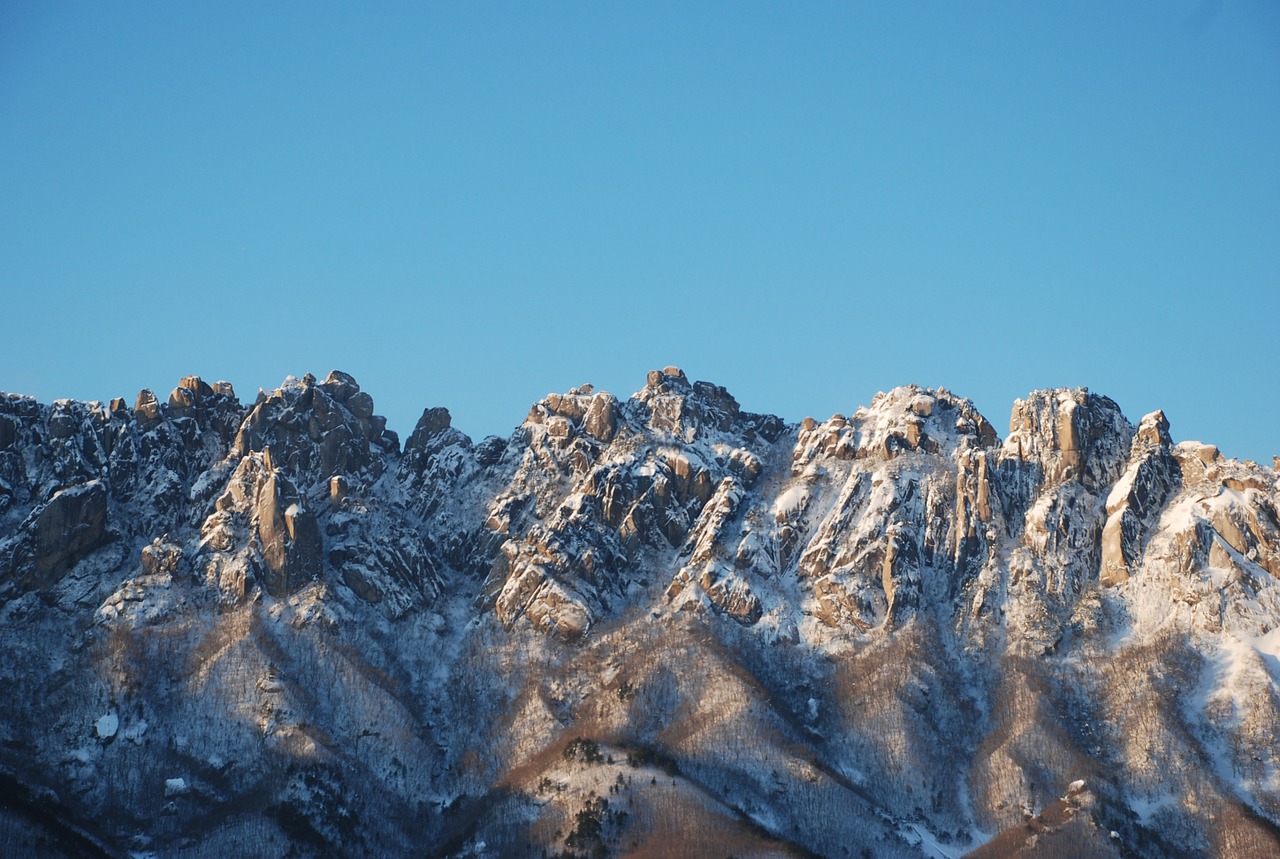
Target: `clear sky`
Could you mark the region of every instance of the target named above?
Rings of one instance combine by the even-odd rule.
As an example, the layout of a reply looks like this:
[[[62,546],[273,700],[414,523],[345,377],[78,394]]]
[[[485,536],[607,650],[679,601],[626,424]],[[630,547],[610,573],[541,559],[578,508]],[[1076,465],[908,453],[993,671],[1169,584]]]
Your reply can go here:
[[[144,386],[164,396],[186,372],[233,382],[243,400],[293,374],[351,371],[403,437],[426,405],[446,405],[471,435],[507,434],[539,397],[589,381],[624,398],[643,385],[645,371],[671,363],[729,388],[746,408],[796,419],[851,412],[877,392],[912,381],[969,395],[1003,434],[1013,399],[1039,387],[1085,386],[1114,398],[1132,420],[1164,407],[1176,438],[1214,441],[1228,454],[1268,463],[1280,449],[1280,5],[1268,0],[1011,3],[124,3],[0,2],[0,388],[50,399],[132,397]]]

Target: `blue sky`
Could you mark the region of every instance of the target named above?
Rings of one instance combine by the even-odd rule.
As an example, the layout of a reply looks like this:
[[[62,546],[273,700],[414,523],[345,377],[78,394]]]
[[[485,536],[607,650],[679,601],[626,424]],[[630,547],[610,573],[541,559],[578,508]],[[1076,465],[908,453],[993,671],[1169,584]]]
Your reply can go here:
[[[354,374],[403,436],[426,405],[446,405],[469,434],[507,434],[537,398],[588,381],[624,397],[643,385],[645,370],[673,363],[730,389],[747,408],[798,418],[851,412],[878,391],[911,381],[968,395],[1002,432],[1013,400],[1035,388],[1082,385],[1113,397],[1132,420],[1164,407],[1176,439],[1199,438],[1265,463],[1280,452],[1277,325],[1280,297],[1280,6],[1266,0],[1123,3],[442,3],[438,4],[54,3],[14,1],[0,9],[0,388],[54,399],[166,394],[184,373],[233,381],[243,400],[291,375],[341,368]]]

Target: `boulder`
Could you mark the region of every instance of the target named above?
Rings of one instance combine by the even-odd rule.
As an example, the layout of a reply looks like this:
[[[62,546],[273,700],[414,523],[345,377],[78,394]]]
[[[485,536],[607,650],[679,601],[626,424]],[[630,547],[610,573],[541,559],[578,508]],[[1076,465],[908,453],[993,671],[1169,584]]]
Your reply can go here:
[[[683,370],[674,366],[668,366],[661,370],[649,371],[647,375],[647,387],[666,392],[690,389],[690,384]]]
[[[139,393],[135,405],[134,414],[140,428],[145,430],[160,422],[162,418],[159,404],[153,392],[149,389],[142,389]]]
[[[97,719],[95,723],[95,733],[98,738],[104,740],[110,740],[114,738],[118,732],[119,724],[119,718],[117,714],[113,712],[108,712]]]
[[[178,387],[184,389],[191,391],[194,402],[199,403],[207,399],[212,398],[214,392],[211,386],[204,382],[199,376],[193,375],[189,375],[179,381]]]
[[[368,419],[374,416],[374,402],[372,398],[368,393],[361,391],[357,391],[351,395],[346,402],[346,406],[355,417]]]
[[[349,491],[349,485],[347,479],[341,475],[334,475],[330,478],[329,485],[329,494],[331,503],[336,507],[341,505],[344,500],[348,497]]]
[[[335,369],[330,372],[324,381],[319,386],[335,400],[345,404],[353,395],[360,392],[360,387],[356,380],[351,375]]]
[[[563,395],[553,393],[548,395],[544,401],[544,405],[551,414],[562,416],[575,423],[581,422],[588,407],[583,404],[583,398],[575,394]]]
[[[1173,445],[1169,431],[1170,425],[1162,410],[1158,410],[1145,416],[1142,420],[1135,437],[1137,442],[1147,445],[1162,445],[1166,447]]]
[[[168,403],[171,414],[177,417],[186,416],[195,408],[197,402],[195,393],[189,388],[178,386],[169,394]]]
[[[172,576],[177,573],[183,553],[180,545],[167,541],[167,537],[156,538],[141,550],[141,565],[143,574],[148,576],[163,575]]]

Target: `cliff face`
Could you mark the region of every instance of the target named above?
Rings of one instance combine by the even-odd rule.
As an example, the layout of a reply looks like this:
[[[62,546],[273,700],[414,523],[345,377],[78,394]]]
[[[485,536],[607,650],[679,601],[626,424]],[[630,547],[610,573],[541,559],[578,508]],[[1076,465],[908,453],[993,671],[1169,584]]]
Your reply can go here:
[[[133,407],[0,396],[0,790],[0,854],[313,855],[962,855],[1270,855],[1280,848],[1280,487],[1275,470],[1223,458],[1213,446],[1174,442],[1159,411],[1132,425],[1114,402],[1083,390],[1038,391],[1015,403],[1006,439],[966,400],[943,390],[899,387],[850,414],[796,424],[743,411],[726,390],[665,368],[627,401],[585,386],[538,402],[510,438],[468,439],[441,408],[429,408],[403,447],[350,375],[295,379],[245,405],[228,385],[188,377],[164,400],[144,390]]]

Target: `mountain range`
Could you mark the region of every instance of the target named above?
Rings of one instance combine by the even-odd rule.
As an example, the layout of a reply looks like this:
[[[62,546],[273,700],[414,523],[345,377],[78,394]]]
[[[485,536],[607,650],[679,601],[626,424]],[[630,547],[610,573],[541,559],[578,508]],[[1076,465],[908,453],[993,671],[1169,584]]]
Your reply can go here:
[[[144,389],[132,404],[0,397],[0,856],[804,856],[1280,856],[1280,480],[1276,468],[1225,458],[1212,444],[1174,441],[1161,411],[1132,422],[1111,399],[1080,389],[1039,390],[1014,403],[1005,437],[969,401],[944,389],[898,387],[843,415],[798,423],[744,411],[727,390],[666,367],[625,400],[586,385],[539,401],[509,437],[468,438],[442,408],[428,408],[403,445],[350,374],[294,378],[243,403],[230,384],[187,377],[164,399]]]

